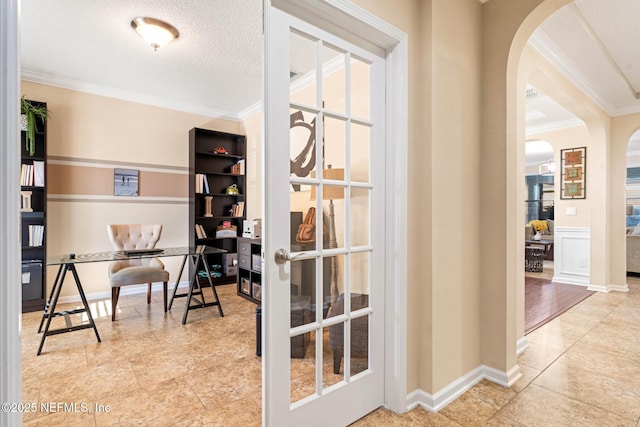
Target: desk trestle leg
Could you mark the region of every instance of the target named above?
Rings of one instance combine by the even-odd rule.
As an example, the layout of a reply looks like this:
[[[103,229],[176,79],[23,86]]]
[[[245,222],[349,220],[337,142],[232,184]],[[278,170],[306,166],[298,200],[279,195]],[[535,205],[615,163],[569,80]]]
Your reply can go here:
[[[205,254],[195,254],[193,257],[194,271],[190,283],[189,292],[185,295],[177,295],[180,296],[186,296],[187,300],[183,317],[182,324],[186,324],[186,322],[189,310],[203,308],[213,306],[218,306],[218,310],[221,317],[225,317],[224,316],[216,289],[212,282],[209,268],[207,264],[207,260]],[[204,268],[215,299],[213,302],[206,302],[197,275],[198,268],[201,262]],[[197,304],[193,305],[191,304],[191,300],[195,300]],[[196,296],[199,296],[201,300],[199,300]]]
[[[70,332],[84,329],[93,328],[98,342],[101,342],[98,332],[76,270],[74,264],[70,263],[61,265],[45,308],[38,332],[41,332],[43,323],[46,322],[41,341],[36,355],[41,355],[45,340],[47,336]],[[56,312],[55,310],[66,275],[69,269],[73,275],[83,304],[83,308],[68,311]],[[87,313],[89,323],[75,326],[70,325],[70,314]],[[52,317],[64,316],[67,324],[64,328],[49,330]]]

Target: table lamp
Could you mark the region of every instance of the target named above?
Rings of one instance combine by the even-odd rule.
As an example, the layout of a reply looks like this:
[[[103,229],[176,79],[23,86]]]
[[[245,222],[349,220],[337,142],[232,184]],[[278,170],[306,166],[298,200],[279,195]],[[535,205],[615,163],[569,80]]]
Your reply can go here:
[[[328,248],[337,248],[337,242],[335,224],[334,200],[344,199],[344,188],[339,186],[329,185],[331,186],[323,185],[323,200],[329,200],[329,243]],[[331,304],[333,305],[337,299],[338,295],[337,266],[337,261],[335,256],[331,258]],[[344,169],[340,168],[333,168],[328,164],[327,169],[323,169],[323,180],[344,181]],[[310,200],[316,200],[316,193],[315,186],[312,186]]]

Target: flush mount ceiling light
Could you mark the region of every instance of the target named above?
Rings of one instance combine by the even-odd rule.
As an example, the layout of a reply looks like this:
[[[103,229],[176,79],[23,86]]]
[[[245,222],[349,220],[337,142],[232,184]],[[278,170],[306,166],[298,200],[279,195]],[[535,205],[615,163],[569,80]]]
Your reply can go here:
[[[154,51],[179,37],[179,33],[177,29],[170,24],[154,18],[146,17],[136,17],[131,22],[132,27],[154,50]]]
[[[554,175],[555,173],[555,161],[552,159],[547,161],[540,164],[539,164],[538,168],[539,172],[539,175]]]

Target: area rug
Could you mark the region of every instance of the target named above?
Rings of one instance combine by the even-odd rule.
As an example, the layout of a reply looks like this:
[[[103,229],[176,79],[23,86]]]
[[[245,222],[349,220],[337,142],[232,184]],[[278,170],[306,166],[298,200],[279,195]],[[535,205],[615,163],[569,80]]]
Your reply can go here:
[[[585,299],[594,293],[581,286],[561,284],[552,282],[548,279],[525,277],[525,335],[536,329],[558,316]]]

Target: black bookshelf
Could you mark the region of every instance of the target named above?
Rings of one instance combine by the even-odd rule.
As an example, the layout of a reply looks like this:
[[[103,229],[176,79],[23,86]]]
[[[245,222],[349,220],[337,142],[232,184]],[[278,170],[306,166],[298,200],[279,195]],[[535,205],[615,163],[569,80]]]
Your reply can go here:
[[[35,153],[30,153],[26,146],[27,132],[21,130],[21,195],[24,194],[21,201],[20,220],[22,271],[21,277],[22,295],[22,312],[28,312],[44,310],[46,294],[46,244],[47,176],[46,172],[47,148],[47,135],[46,122],[36,117],[37,129],[35,137]],[[46,107],[46,103],[34,101],[30,101],[33,105]],[[29,204],[31,211],[24,211]]]
[[[228,253],[223,255],[216,254],[208,256],[208,262],[212,272],[221,274],[221,277],[212,277],[214,285],[230,283],[236,283],[238,268],[237,264],[238,238],[242,232],[242,225],[246,215],[246,136],[198,128],[192,128],[189,133],[190,167],[189,193],[190,197],[189,214],[190,234],[189,245],[205,245],[224,249]],[[232,235],[217,238],[217,229],[226,222],[235,229]],[[208,285],[204,271],[199,273],[200,284]],[[227,194],[227,188],[236,185],[238,194]],[[207,216],[207,197],[211,197],[211,216]],[[199,235],[195,227],[200,227],[206,236]],[[216,153],[220,147],[227,153]],[[237,208],[239,204],[243,205],[241,214]],[[240,172],[240,162],[245,164]],[[202,185],[205,179],[208,185]],[[232,233],[227,228],[226,233]]]

